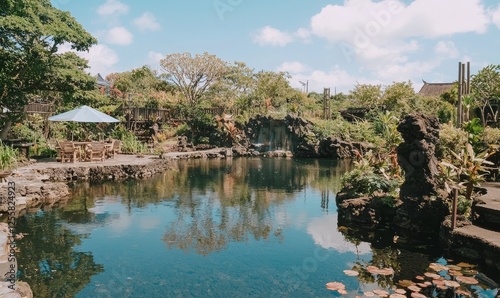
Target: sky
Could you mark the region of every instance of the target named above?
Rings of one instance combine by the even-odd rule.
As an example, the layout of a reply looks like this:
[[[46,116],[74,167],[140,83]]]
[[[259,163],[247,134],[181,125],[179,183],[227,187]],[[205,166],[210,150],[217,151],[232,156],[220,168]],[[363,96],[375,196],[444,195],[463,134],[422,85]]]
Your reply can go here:
[[[500,64],[500,3],[495,0],[266,0],[51,0],[54,7],[69,12],[90,33],[98,39],[98,44],[79,55],[89,60],[91,75],[99,73],[104,77],[110,73],[127,71],[147,65],[160,70],[159,60],[172,53],[213,54],[227,62],[242,62],[256,71],[286,71],[291,75],[290,84],[294,88],[322,93],[324,88],[330,88],[332,94],[342,92],[347,93],[358,84],[375,84],[385,86],[398,82],[411,81],[416,91],[420,89],[423,80],[430,82],[452,82],[458,79],[458,62],[470,62],[472,75],[489,64]],[[63,46],[60,51],[69,51],[69,46]]]

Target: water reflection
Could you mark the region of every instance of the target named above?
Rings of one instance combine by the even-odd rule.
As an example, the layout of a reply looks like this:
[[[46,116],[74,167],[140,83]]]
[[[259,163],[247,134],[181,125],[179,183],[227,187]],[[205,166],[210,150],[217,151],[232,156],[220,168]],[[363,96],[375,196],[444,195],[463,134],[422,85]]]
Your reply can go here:
[[[82,239],[88,237],[85,234],[81,235],[77,234],[60,224],[60,218],[57,213],[40,213],[24,216],[18,220],[16,228],[18,233],[29,233],[24,239],[18,240],[17,246],[22,248],[18,256],[19,274],[19,279],[28,282],[37,297],[72,297],[88,284],[92,276],[103,271],[103,266],[95,263],[91,252],[78,252],[74,250],[75,246],[80,244]]]
[[[285,160],[275,159],[270,160],[254,159],[248,160],[240,159],[230,160],[199,160],[186,164],[179,164],[177,170],[180,172],[171,178],[177,177],[176,183],[183,189],[189,189],[190,193],[176,194],[176,220],[168,227],[163,238],[168,248],[177,248],[187,251],[194,251],[203,255],[225,248],[229,242],[244,242],[251,238],[257,240],[267,240],[272,237],[282,241],[282,232],[287,222],[279,219],[287,218],[286,208],[281,208],[283,204],[296,198],[298,191],[313,183],[325,196],[321,203],[321,208],[327,210],[328,194],[333,184],[338,186],[340,175],[332,175],[331,171],[340,171],[343,167],[338,167],[330,161],[330,167],[325,167],[326,162]]]

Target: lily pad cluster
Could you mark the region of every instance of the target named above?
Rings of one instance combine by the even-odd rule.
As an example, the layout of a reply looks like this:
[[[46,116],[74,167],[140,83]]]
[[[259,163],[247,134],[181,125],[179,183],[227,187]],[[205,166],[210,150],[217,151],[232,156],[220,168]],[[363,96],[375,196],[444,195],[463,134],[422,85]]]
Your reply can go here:
[[[479,273],[474,269],[475,265],[467,263],[461,262],[457,264],[447,264],[431,263],[427,271],[411,280],[399,280],[387,289],[379,289],[363,292],[363,296],[355,296],[358,297],[381,297],[400,298],[411,297],[415,298],[436,297],[441,297],[444,293],[458,297],[472,297],[476,295],[473,286],[478,286],[483,288],[487,287],[480,282],[476,277]],[[391,268],[379,268],[375,266],[367,266],[366,270],[374,275],[392,276],[393,279],[395,271]],[[336,291],[342,295],[348,294],[346,287],[343,283],[334,281],[326,284],[327,290]],[[345,275],[359,278],[360,273],[359,268],[355,267],[351,269],[343,271]]]

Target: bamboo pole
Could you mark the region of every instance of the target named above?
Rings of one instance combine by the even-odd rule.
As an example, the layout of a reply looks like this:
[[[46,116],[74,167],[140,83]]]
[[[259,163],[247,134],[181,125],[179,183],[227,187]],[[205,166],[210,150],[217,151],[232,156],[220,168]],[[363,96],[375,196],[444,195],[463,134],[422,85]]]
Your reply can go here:
[[[462,62],[459,62],[458,67],[458,94],[457,113],[457,127],[460,128],[462,124],[462,80],[461,82],[462,74]]]

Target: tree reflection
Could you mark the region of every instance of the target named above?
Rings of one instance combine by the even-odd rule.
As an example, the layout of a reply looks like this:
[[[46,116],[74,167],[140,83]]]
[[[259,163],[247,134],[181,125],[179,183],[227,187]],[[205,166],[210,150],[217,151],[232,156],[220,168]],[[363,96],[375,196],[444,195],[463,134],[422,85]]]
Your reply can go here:
[[[91,253],[74,251],[73,247],[81,243],[81,239],[87,235],[77,235],[59,223],[59,219],[54,212],[27,215],[18,220],[16,228],[18,233],[28,233],[23,239],[17,241],[22,250],[18,255],[19,275],[20,280],[28,282],[37,297],[73,297],[85,286],[89,283],[92,276],[103,271],[103,266],[95,263]]]
[[[167,173],[179,188],[186,192],[176,194],[177,218],[167,229],[163,238],[168,248],[176,248],[205,255],[224,248],[232,241],[244,242],[250,239],[265,240],[275,238],[279,241],[283,237],[281,233],[286,223],[276,219],[285,212],[282,204],[295,198],[297,192],[314,182],[326,193],[320,204],[322,209],[327,209],[328,191],[332,186],[332,180],[339,181],[340,176],[332,175],[321,161],[301,161],[278,159],[218,159],[216,160],[196,160],[189,163],[179,164],[178,173]],[[331,164],[331,168],[336,168],[337,164]]]

